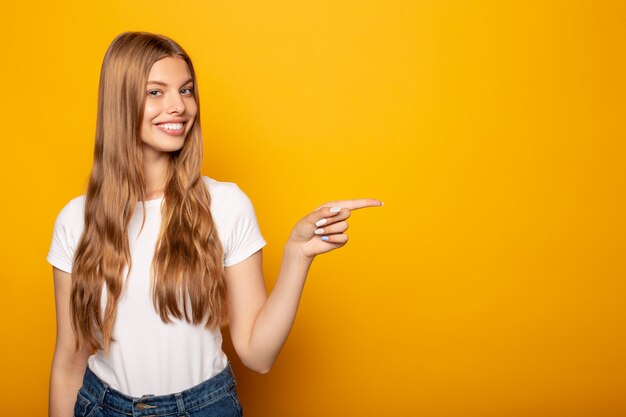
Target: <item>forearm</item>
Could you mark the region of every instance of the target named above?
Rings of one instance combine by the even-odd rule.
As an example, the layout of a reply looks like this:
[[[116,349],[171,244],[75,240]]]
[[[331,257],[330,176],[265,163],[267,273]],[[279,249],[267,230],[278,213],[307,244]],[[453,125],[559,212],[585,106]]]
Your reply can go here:
[[[312,260],[302,255],[298,248],[294,247],[287,243],[283,252],[283,257],[278,277],[273,289],[256,319],[251,335],[248,352],[250,360],[253,361],[254,368],[266,373],[271,368],[275,361],[290,332],[293,325],[306,279]]]
[[[69,417],[73,415],[78,391],[82,385],[83,378],[85,369],[72,369],[71,367],[60,365],[58,360],[53,363],[50,376],[49,395],[49,417]]]

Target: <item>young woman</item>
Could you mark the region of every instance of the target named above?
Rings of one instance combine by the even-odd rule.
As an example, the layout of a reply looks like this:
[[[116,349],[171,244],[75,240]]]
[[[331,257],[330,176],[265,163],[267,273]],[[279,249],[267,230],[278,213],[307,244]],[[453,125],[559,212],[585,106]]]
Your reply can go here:
[[[383,205],[376,199],[334,201],[322,205],[296,223],[285,246],[279,276],[268,298],[262,273],[262,248],[266,243],[260,232],[251,201],[235,183],[218,181],[200,174],[203,153],[196,75],[190,58],[176,42],[164,36],[141,32],[129,32],[119,35],[108,48],[101,69],[94,161],[86,192],[68,202],[57,216],[48,260],[53,266],[57,321],[57,337],[51,372],[49,406],[50,416],[241,416],[242,412],[230,363],[222,350],[221,327],[228,323],[234,349],[244,365],[257,372],[266,374],[273,365],[292,327],[308,270],[315,256],[342,247],[348,241],[346,220],[353,209]]]

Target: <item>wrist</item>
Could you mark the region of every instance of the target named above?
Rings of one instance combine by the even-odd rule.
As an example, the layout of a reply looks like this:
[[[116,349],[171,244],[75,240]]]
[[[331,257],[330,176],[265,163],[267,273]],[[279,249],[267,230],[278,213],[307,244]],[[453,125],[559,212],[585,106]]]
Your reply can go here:
[[[303,263],[307,263],[309,264],[313,262],[314,258],[304,254],[299,244],[296,243],[290,240],[288,240],[284,247],[283,256],[295,261]]]

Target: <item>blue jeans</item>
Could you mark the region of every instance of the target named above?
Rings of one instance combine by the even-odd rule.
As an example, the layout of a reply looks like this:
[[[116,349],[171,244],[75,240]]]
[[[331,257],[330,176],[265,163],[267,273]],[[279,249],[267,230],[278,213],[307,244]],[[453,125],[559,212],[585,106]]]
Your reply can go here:
[[[81,417],[168,416],[203,417],[243,417],[242,407],[236,391],[236,382],[229,362],[225,369],[213,377],[193,387],[178,393],[163,395],[146,395],[140,398],[128,396],[111,388],[99,378],[87,367],[83,380],[83,384],[78,392],[74,410],[74,417]]]

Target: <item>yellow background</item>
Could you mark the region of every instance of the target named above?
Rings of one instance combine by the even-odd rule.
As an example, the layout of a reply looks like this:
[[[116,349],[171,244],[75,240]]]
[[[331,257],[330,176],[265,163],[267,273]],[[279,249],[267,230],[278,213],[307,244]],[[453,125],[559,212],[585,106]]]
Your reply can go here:
[[[240,363],[228,342],[224,347],[234,366],[246,416],[626,416],[625,212],[626,8],[620,1],[305,1],[185,1],[176,3],[152,0],[131,2],[9,2],[3,6],[1,83],[2,147],[0,154],[2,200],[1,295],[0,393],[3,416],[45,415],[55,328],[52,268],[46,261],[55,216],[68,200],[83,193],[92,160],[99,71],[106,48],[116,35],[127,30],[145,30],[170,35],[189,52],[198,70],[205,144],[204,175],[239,184],[252,200],[266,240],[264,268],[268,290],[275,283],[284,244],[294,223],[328,200],[367,197],[383,200],[386,206],[352,212],[348,245],[314,260],[293,330],[272,372],[257,376]]]

